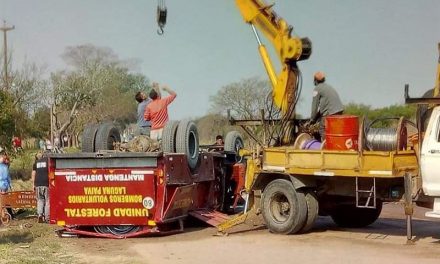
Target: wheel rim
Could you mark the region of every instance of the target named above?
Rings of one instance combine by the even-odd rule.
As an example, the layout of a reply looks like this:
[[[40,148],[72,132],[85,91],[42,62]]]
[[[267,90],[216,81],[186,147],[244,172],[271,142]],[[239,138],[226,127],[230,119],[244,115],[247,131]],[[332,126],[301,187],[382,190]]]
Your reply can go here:
[[[197,153],[196,146],[196,136],[194,132],[192,131],[190,131],[189,140],[188,145],[189,155],[191,158],[195,158],[196,156],[196,151]]]
[[[10,222],[12,218],[12,217],[9,213],[5,212],[4,211],[4,215],[0,217],[0,222],[5,225],[8,225]]]
[[[114,143],[117,142],[116,138],[114,136],[110,136],[108,144],[108,148],[109,150],[113,150],[114,148]]]
[[[235,143],[235,144],[234,148],[237,154],[238,154],[240,149],[242,149],[244,144],[243,143],[240,139],[237,139]]]
[[[282,193],[275,193],[270,201],[270,205],[269,205],[271,216],[276,222],[283,223],[287,221],[292,213],[290,203],[287,197]]]
[[[118,236],[124,235],[132,233],[139,231],[140,227],[141,226],[127,225],[121,225],[119,226],[95,226],[94,229],[97,233],[106,234],[112,234]]]

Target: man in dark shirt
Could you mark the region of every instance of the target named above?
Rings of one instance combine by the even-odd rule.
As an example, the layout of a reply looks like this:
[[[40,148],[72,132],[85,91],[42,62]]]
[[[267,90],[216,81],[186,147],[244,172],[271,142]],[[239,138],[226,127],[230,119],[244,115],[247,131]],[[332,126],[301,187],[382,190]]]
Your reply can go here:
[[[48,172],[48,158],[44,156],[41,152],[36,154],[36,159],[33,168],[31,176],[33,184],[34,189],[36,193],[37,203],[38,222],[40,223],[49,221],[50,213],[49,194],[49,190],[48,185],[49,187]]]
[[[137,122],[140,132],[141,136],[142,135],[150,136],[151,125],[150,121],[146,121],[144,118],[144,114],[146,106],[151,102],[151,99],[147,98],[146,94],[144,92],[140,91],[135,95],[136,102],[137,101],[138,102],[137,113]]]
[[[320,124],[320,128],[319,130],[322,141],[325,139],[325,124],[324,120],[326,116],[343,114],[344,108],[339,96],[335,89],[331,86],[325,83],[325,74],[322,72],[317,72],[314,76],[314,81],[315,87],[313,91],[313,98],[311,116],[311,123],[315,123],[319,120]]]

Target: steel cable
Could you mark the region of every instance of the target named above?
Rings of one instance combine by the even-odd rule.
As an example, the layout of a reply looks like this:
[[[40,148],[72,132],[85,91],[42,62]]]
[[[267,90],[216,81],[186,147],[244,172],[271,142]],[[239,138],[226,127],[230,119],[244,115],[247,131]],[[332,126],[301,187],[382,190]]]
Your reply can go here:
[[[366,142],[367,146],[370,150],[379,151],[391,151],[396,149],[397,147],[397,140],[398,138],[397,133],[397,129],[395,128],[370,128],[368,132],[368,134],[366,134]]]
[[[406,137],[406,127],[400,128],[395,127],[393,128],[375,128],[371,127],[377,122],[380,121],[397,120],[401,119],[398,117],[387,117],[383,118],[376,119],[369,124],[370,125],[365,126],[364,131],[366,141],[365,145],[369,150],[378,151],[392,151],[397,149],[398,139],[398,134],[400,133]],[[408,124],[417,127],[413,122],[409,120],[405,120],[405,124]]]

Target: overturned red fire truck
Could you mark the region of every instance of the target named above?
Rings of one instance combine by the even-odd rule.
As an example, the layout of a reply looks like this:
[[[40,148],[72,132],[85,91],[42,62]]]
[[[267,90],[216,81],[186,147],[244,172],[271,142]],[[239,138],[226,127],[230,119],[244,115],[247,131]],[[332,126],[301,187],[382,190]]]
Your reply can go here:
[[[88,235],[113,238],[122,238],[157,233],[177,232],[183,230],[183,220],[190,214],[197,215],[210,213],[210,218],[224,220],[225,216],[219,212],[229,212],[240,198],[239,193],[238,178],[245,175],[233,167],[238,165],[235,152],[231,151],[243,142],[237,131],[226,137],[225,149],[216,147],[201,149],[198,143],[197,131],[193,122],[183,122],[179,125],[171,122],[164,131],[163,151],[155,152],[121,152],[94,148],[92,152],[49,154],[50,202],[50,222],[63,227],[59,234],[64,236],[75,235]],[[106,124],[84,131],[89,134],[82,137],[86,140],[92,137],[95,146],[99,145],[96,140],[105,135],[105,142],[109,147],[119,140],[119,135],[113,126]]]

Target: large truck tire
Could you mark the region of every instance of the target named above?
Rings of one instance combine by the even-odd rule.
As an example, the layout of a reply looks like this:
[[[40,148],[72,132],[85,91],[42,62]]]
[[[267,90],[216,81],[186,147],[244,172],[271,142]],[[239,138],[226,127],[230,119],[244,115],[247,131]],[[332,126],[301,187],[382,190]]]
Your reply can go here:
[[[169,121],[165,126],[163,130],[162,141],[162,148],[163,152],[170,153],[175,153],[176,151],[176,138],[177,130],[179,125],[179,121]]]
[[[238,154],[238,151],[244,147],[244,143],[241,134],[237,131],[232,131],[228,132],[225,138],[224,149],[226,151],[234,152]]]
[[[290,181],[283,179],[276,179],[268,184],[263,192],[262,205],[262,211],[263,217],[268,228],[271,232],[279,234],[294,234],[301,230],[305,225],[307,216],[307,202],[304,193],[295,189],[293,185]]]
[[[305,233],[309,231],[313,226],[318,216],[319,209],[319,205],[318,200],[314,192],[310,191],[306,191],[305,197],[307,205],[307,215],[306,220],[304,225],[299,232],[301,233]]]
[[[95,139],[99,126],[99,124],[88,124],[84,129],[82,134],[81,143],[81,148],[82,152],[95,152]]]
[[[180,123],[177,129],[176,138],[176,153],[182,153],[186,154],[189,167],[194,170],[197,166],[199,157],[199,140],[197,128],[194,122],[188,120],[180,122]]]
[[[96,134],[95,143],[95,151],[106,150],[111,150],[115,149],[113,144],[117,142],[121,142],[121,139],[119,130],[111,123],[104,123],[100,125],[98,130]]]
[[[342,204],[335,207],[330,213],[330,215],[333,220],[339,227],[354,228],[358,228],[365,227],[375,222],[379,216],[381,212],[382,208],[382,201],[378,200],[376,202],[376,208],[358,208],[353,204]]]

